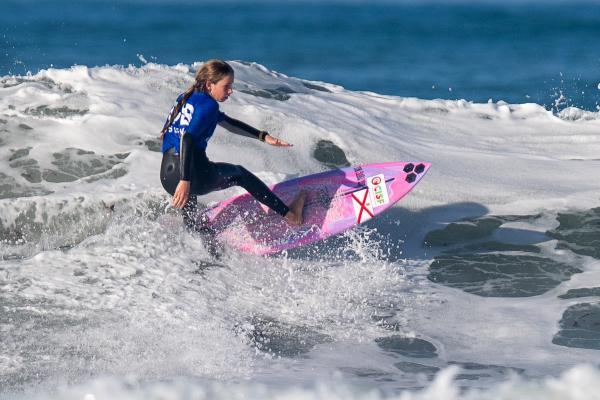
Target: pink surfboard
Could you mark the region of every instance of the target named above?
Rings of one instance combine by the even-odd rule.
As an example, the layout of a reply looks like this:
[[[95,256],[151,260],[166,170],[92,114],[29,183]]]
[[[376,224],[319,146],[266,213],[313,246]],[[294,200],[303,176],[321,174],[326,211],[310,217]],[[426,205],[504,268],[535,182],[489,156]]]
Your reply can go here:
[[[299,191],[304,190],[307,194],[303,215],[303,224],[299,226],[291,226],[283,218],[260,203],[247,193],[225,200],[202,212],[203,220],[207,220],[218,241],[239,251],[260,255],[265,255],[312,243],[342,232],[377,216],[392,206],[407,194],[424,176],[431,164],[426,162],[387,162],[339,169],[302,177],[276,184],[270,188],[287,204],[293,200]]]

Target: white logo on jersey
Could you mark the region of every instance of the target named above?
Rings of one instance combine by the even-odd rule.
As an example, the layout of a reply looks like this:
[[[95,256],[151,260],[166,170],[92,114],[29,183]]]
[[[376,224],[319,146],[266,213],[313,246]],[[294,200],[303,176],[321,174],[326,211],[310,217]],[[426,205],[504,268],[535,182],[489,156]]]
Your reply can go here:
[[[182,108],[175,121],[179,120],[180,127],[181,126],[188,126],[191,121],[194,110],[194,108],[191,104],[187,103],[182,107]]]

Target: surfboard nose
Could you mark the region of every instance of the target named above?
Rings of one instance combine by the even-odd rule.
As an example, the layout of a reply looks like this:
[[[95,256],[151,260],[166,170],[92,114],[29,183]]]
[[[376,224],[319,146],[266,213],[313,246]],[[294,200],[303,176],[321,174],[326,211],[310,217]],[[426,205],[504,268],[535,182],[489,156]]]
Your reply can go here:
[[[404,164],[403,170],[406,174],[405,181],[410,184],[416,183],[427,171],[430,167],[432,163],[424,162],[409,162]]]

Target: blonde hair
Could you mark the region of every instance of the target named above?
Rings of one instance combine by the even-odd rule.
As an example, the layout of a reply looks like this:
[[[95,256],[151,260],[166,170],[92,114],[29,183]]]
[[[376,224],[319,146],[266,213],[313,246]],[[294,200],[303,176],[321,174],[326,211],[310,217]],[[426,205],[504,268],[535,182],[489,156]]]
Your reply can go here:
[[[164,126],[161,132],[160,138],[162,139],[167,130],[181,110],[182,106],[186,103],[190,96],[196,91],[207,92],[207,81],[215,84],[227,76],[234,76],[234,69],[226,62],[218,59],[214,59],[208,61],[200,68],[196,74],[194,83],[184,92],[182,97],[177,103],[169,116],[169,120]]]

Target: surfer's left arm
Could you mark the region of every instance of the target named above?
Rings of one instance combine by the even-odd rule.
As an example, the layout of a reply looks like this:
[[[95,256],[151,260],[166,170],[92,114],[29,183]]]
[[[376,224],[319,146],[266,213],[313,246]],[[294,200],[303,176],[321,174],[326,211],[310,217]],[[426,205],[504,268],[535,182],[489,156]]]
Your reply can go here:
[[[259,130],[241,121],[230,117],[223,113],[222,113],[219,120],[219,125],[231,132],[242,136],[254,138],[271,145],[287,147],[293,145],[280,139],[272,137],[268,132]]]

